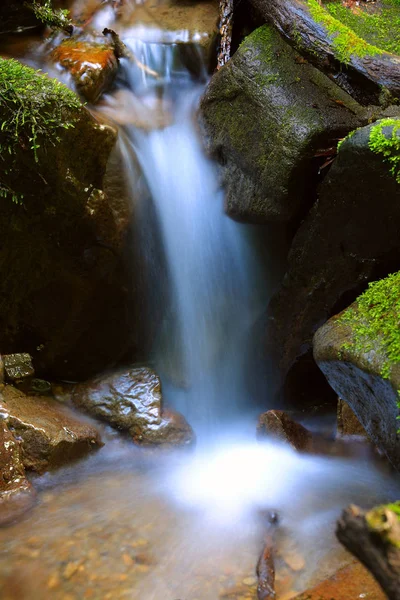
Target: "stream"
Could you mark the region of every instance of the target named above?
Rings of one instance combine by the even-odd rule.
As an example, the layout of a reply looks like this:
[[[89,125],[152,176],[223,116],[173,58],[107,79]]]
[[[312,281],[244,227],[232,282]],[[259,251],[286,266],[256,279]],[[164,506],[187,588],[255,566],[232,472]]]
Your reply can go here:
[[[333,573],[351,559],[334,537],[335,520],[349,502],[369,506],[398,497],[400,484],[364,444],[330,444],[326,456],[298,454],[289,447],[270,442],[255,442],[256,417],[268,408],[270,382],[254,367],[258,350],[255,334],[282,268],[283,241],[271,240],[269,256],[259,250],[259,229],[234,222],[223,213],[223,196],[215,166],[203,153],[196,118],[197,107],[208,80],[202,52],[194,44],[189,61],[181,43],[201,39],[203,32],[171,31],[140,17],[140,9],[133,26],[124,24],[117,31],[140,64],[123,59],[115,87],[93,111],[102,118],[118,124],[126,179],[132,192],[133,216],[142,262],[160,276],[148,286],[149,304],[157,312],[159,302],[165,302],[163,320],[148,358],[162,378],[165,402],[183,414],[195,431],[198,443],[193,451],[156,453],[138,448],[106,426],[100,425],[105,446],[84,461],[32,479],[38,492],[37,506],[19,522],[0,531],[0,599],[5,600],[135,600],[256,600],[257,594],[256,564],[269,526],[268,511],[277,512],[276,557],[278,600],[287,600]],[[40,39],[10,44],[8,53],[61,78],[61,74],[44,64]],[[93,17],[98,30],[113,24],[110,9],[101,5]],[[162,247],[163,264],[158,263],[149,240]],[[149,201],[136,202],[144,185]],[[329,438],[333,436],[333,419],[328,419]],[[315,420],[310,424],[318,431],[323,425]]]

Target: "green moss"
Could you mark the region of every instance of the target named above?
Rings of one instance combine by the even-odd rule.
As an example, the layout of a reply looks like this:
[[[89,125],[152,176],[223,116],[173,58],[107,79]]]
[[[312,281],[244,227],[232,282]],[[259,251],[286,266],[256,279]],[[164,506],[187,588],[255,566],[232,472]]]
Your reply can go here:
[[[367,12],[368,4],[364,10],[360,8],[355,12],[343,5],[341,1],[328,2],[325,6],[330,15],[348,27],[360,37],[370,43],[390,53],[400,54],[400,13],[399,9],[400,5],[392,0],[386,0],[385,4],[379,11],[374,8],[374,12]]]
[[[384,159],[390,167],[390,171],[398,183],[400,183],[400,119],[392,119],[388,118],[380,121],[372,127],[369,140],[369,146],[372,152],[382,155]]]
[[[400,502],[398,502],[376,507],[368,512],[365,517],[368,527],[374,534],[378,534],[380,538],[384,543],[400,548],[400,541],[397,536],[391,525],[391,522],[388,518],[388,511],[393,512],[400,521]]]
[[[339,152],[341,147],[344,142],[354,136],[355,134],[358,130],[358,128],[349,133],[346,137],[339,141],[337,147],[338,152]]]
[[[356,56],[362,58],[366,56],[371,56],[382,53],[382,50],[370,44],[356,34],[351,28],[346,26],[333,16],[316,0],[307,0],[308,5],[312,18],[318,23],[322,24],[332,39],[336,57],[340,61],[348,64],[352,56]]]
[[[69,15],[69,11],[65,9],[54,9],[52,5],[52,0],[34,0],[26,5],[31,7],[37,19],[51,28],[68,30],[72,24]]]
[[[59,133],[61,129],[67,129],[75,126],[71,117],[71,110],[80,108],[81,104],[77,96],[61,83],[42,74],[12,59],[8,60],[0,58],[0,113],[2,122],[0,129],[0,157],[4,164],[3,172],[6,176],[16,167],[16,154],[20,151],[32,151],[35,161],[39,162],[38,153],[42,140],[47,144],[55,144],[59,139]],[[16,202],[22,202],[22,196],[12,190],[6,182],[5,178],[0,176],[0,197],[10,197]]]

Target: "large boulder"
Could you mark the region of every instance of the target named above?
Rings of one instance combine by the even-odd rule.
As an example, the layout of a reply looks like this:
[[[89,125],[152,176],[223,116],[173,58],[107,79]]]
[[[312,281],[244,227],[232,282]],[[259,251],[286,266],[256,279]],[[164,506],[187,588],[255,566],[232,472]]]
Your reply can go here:
[[[116,428],[129,433],[135,443],[145,446],[184,446],[192,444],[194,440],[194,434],[190,426],[180,414],[164,409],[162,404],[161,385],[159,377],[150,369],[146,367],[138,367],[119,372],[106,376],[101,376],[86,383],[80,384],[74,388],[72,398],[74,405],[96,417],[106,421]]]
[[[22,460],[25,467],[41,473],[48,469],[56,468],[70,461],[85,455],[101,445],[100,435],[95,427],[84,420],[79,418],[69,409],[50,397],[28,396],[11,386],[2,385],[0,389],[0,417],[17,439],[21,441]]]
[[[221,164],[223,183],[226,189],[226,209],[229,215],[239,220],[253,222],[288,221],[305,212],[314,198],[319,163],[314,158],[318,151],[335,145],[338,139],[362,123],[363,111],[359,105],[333,82],[303,59],[269,26],[265,25],[248,36],[228,63],[212,79],[201,102],[201,120],[204,130],[207,149]]]
[[[97,122],[82,105],[76,95],[61,84],[13,60],[0,59],[0,76],[4,86],[0,114],[3,125],[0,134],[0,154],[4,162],[0,177],[0,346],[3,353],[18,352],[22,347],[32,355],[37,372],[46,372],[56,377],[75,380],[88,377],[111,364],[126,352],[132,342],[132,331],[129,325],[133,304],[127,293],[127,267],[124,260],[130,212],[129,205],[107,190],[107,170],[115,150],[116,130]],[[15,122],[16,111],[20,111],[21,121]]]
[[[0,418],[0,526],[9,523],[18,517],[33,505],[35,498],[35,494],[32,487],[25,477],[25,470],[21,458],[21,453],[20,444],[13,436],[7,427],[5,421]]]
[[[314,356],[318,365],[325,375],[332,388],[348,403],[373,442],[384,452],[396,468],[400,469],[399,397],[400,383],[400,336],[399,331],[400,307],[400,274],[398,273],[372,284],[357,301],[342,313],[332,318],[318,330],[314,337]]]
[[[316,330],[333,314],[347,305],[365,288],[367,281],[387,273],[393,266],[400,263],[399,227],[400,219],[400,186],[393,171],[393,164],[385,154],[392,147],[394,152],[400,138],[399,119],[388,118],[358,130],[341,144],[339,153],[321,187],[318,200],[296,234],[289,255],[287,273],[280,288],[271,300],[269,307],[268,337],[271,351],[278,361],[281,372],[285,375],[298,359],[311,353],[312,337]]]

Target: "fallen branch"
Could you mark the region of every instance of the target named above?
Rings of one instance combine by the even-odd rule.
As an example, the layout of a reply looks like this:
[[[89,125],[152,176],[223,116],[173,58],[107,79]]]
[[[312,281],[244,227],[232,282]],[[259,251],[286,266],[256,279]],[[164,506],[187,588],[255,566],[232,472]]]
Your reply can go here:
[[[284,37],[313,63],[326,72],[331,74],[338,75],[337,82],[354,95],[361,103],[380,102],[382,89],[386,90],[395,97],[400,97],[400,57],[386,52],[372,55],[358,56],[356,52],[350,53],[345,65],[340,62],[335,44],[335,34],[329,33],[322,22],[317,22],[311,15],[312,7],[319,6],[318,0],[250,0],[254,6],[266,21],[274,25]],[[324,14],[322,5],[319,10]]]
[[[273,546],[274,542],[272,533],[268,533],[266,537],[264,547],[259,559],[256,570],[258,579],[257,594],[258,600],[271,600],[276,598],[275,587],[275,569],[273,553]]]

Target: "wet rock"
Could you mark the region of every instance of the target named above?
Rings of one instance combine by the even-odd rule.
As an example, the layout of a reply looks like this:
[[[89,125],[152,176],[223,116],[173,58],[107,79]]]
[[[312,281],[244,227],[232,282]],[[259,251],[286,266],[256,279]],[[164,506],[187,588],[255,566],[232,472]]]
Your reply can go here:
[[[129,296],[127,283],[133,279],[125,257],[129,245],[128,236],[131,207],[124,195],[108,187],[107,174],[113,160],[113,179],[119,179],[121,188],[124,182],[120,162],[116,172],[116,130],[95,120],[81,104],[76,95],[64,86],[17,63],[0,59],[0,69],[5,81],[12,82],[14,77],[23,78],[27,86],[18,88],[15,106],[36,106],[38,94],[41,98],[40,111],[35,114],[43,134],[39,135],[36,159],[28,138],[32,136],[28,122],[19,130],[19,142],[13,149],[14,154],[6,157],[0,176],[1,187],[12,191],[18,203],[9,196],[0,203],[0,346],[3,353],[16,352],[22,347],[31,354],[38,375],[76,381],[90,377],[111,365],[136,344],[131,315],[135,312],[135,299]],[[0,112],[2,122],[8,122],[10,107],[2,102]],[[3,129],[0,133],[0,143],[8,144],[12,138]]]
[[[129,433],[135,443],[146,446],[154,446],[158,445],[171,446],[191,445],[194,440],[194,434],[191,428],[181,415],[172,411],[164,409],[162,405],[161,384],[159,377],[150,369],[146,367],[139,367],[96,378],[86,383],[78,385],[74,389],[72,399],[75,406],[86,411],[92,415],[106,421],[115,427]]]
[[[311,450],[312,444],[312,436],[310,432],[300,424],[295,422],[288,414],[283,411],[277,410],[270,410],[260,416],[257,426],[257,437],[260,439],[276,439],[283,442],[288,443],[296,450],[300,451]]]
[[[87,102],[96,103],[103,93],[110,89],[117,73],[118,67],[118,61],[115,55],[112,45],[107,42],[105,37],[101,42],[82,40],[73,37],[63,40],[61,44],[51,52],[51,58],[52,61],[71,76],[77,90]]]
[[[228,63],[213,76],[201,104],[201,117],[208,151],[221,163],[223,185],[226,189],[226,209],[229,215],[239,220],[252,222],[287,221],[297,217],[309,207],[315,189],[318,166],[314,158],[316,151],[336,145],[337,139],[361,124],[363,110],[356,102],[324,75],[305,61],[300,61],[294,50],[269,26],[265,25],[248,36]]]
[[[339,398],[338,402],[337,415],[337,437],[343,437],[352,436],[367,437],[367,434],[364,428],[361,424],[351,408],[348,403],[344,401]]]
[[[2,356],[0,353],[0,384],[4,383],[5,375],[4,365],[4,361]]]
[[[35,494],[32,487],[25,477],[25,470],[22,462],[20,444],[13,436],[7,427],[4,420],[0,419],[0,526],[11,522],[29,509],[33,505],[35,498]]]
[[[17,440],[21,440],[22,460],[25,467],[41,473],[48,469],[60,466],[70,461],[78,458],[97,448],[102,444],[98,431],[90,424],[83,420],[79,420],[74,413],[51,398],[36,396],[28,396],[11,386],[4,386],[0,387],[0,415]]]
[[[396,468],[400,470],[400,438],[398,432],[399,427],[397,417],[399,413],[398,404],[398,389],[400,389],[400,365],[390,362],[378,336],[368,336],[368,328],[372,326],[365,314],[359,311],[358,303],[354,303],[349,309],[331,319],[317,331],[314,337],[314,358],[331,386],[341,398],[346,400],[365,429],[369,437],[386,455]],[[363,347],[359,343],[357,331],[361,322],[364,334]],[[371,304],[373,311],[379,310],[378,303]],[[390,304],[391,309],[396,310],[394,306]],[[379,326],[384,326],[383,319]],[[384,299],[386,307],[387,295]]]
[[[398,223],[400,219],[400,186],[397,182],[382,154],[376,153],[370,148],[370,137],[374,127],[381,126],[380,122],[358,130],[341,145],[339,153],[321,187],[318,200],[296,234],[289,254],[287,273],[280,288],[271,300],[268,310],[269,316],[267,336],[271,353],[277,360],[282,374],[286,375],[299,359],[310,357],[312,337],[318,327],[333,314],[348,305],[377,273],[386,274],[395,265],[400,263],[400,247],[398,241]],[[392,128],[383,128],[383,135],[390,141]]]
[[[359,563],[354,563],[340,570],[333,576],[309,590],[294,597],[293,600],[358,600],[365,597],[369,600],[385,600],[386,597],[370,573]]]
[[[5,379],[10,382],[14,382],[20,380],[33,378],[34,372],[35,374],[32,362],[32,357],[27,353],[16,353],[18,354],[4,355],[3,356]]]

